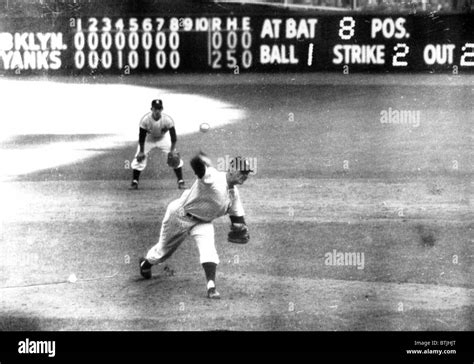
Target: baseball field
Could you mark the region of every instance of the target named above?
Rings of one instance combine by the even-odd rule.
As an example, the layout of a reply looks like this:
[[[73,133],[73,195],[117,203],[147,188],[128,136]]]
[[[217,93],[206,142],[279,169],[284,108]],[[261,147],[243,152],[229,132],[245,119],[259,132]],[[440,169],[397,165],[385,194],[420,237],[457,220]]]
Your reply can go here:
[[[81,78],[0,78],[2,171],[0,175],[1,217],[0,248],[0,330],[165,330],[364,331],[470,331],[474,330],[474,222],[472,184],[474,173],[473,124],[474,77],[441,75],[234,74],[228,75],[141,76]],[[131,178],[130,163],[136,150],[139,119],[147,112],[152,98],[163,98],[165,111],[176,121],[178,148],[185,162],[184,175],[188,186],[195,180],[188,160],[199,150],[205,151],[216,165],[230,157],[243,154],[253,161],[255,172],[240,189],[252,240],[244,247],[226,242],[229,220],[226,216],[215,221],[217,249],[221,260],[216,281],[222,300],[206,299],[205,280],[194,241],[188,239],[165,265],[154,267],[151,281],[140,278],[137,259],[156,243],[167,204],[182,194],[162,155],[153,154],[137,191],[128,190]],[[203,122],[210,124],[208,133],[198,131]]]

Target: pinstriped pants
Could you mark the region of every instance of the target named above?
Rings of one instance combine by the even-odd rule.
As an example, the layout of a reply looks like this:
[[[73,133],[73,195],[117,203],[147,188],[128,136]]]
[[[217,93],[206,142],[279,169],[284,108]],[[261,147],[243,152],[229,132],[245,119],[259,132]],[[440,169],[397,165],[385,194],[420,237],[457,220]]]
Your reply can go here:
[[[196,243],[199,253],[201,264],[209,262],[219,264],[219,258],[215,247],[214,230],[212,222],[200,222],[186,215],[181,205],[183,200],[179,199],[171,202],[168,206],[162,224],[158,243],[147,252],[146,259],[152,264],[157,264],[162,262],[169,258],[184,241],[189,234]]]

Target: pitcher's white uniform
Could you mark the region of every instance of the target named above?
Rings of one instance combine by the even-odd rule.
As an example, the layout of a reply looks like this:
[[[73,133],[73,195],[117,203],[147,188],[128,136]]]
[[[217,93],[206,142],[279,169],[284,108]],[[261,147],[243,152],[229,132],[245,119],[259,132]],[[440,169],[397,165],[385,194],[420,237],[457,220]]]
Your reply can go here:
[[[227,214],[234,216],[244,216],[244,211],[237,188],[229,189],[226,178],[226,173],[217,171],[214,167],[208,166],[202,179],[197,179],[190,189],[185,191],[180,198],[171,202],[168,206],[162,225],[158,243],[147,252],[146,259],[152,264],[161,263],[171,256],[188,235],[192,236],[197,245],[201,263],[220,263],[215,246],[213,220]]]
[[[168,115],[164,113],[161,114],[161,118],[157,121],[153,119],[151,111],[142,117],[139,126],[147,131],[147,136],[145,141],[144,150],[145,158],[140,163],[136,158],[139,152],[139,145],[137,151],[131,165],[132,169],[142,171],[146,168],[148,156],[149,152],[155,148],[157,148],[163,152],[166,158],[171,148],[171,138],[165,137],[166,133],[173,127],[175,126],[172,118]],[[183,167],[183,160],[181,160],[178,168]]]

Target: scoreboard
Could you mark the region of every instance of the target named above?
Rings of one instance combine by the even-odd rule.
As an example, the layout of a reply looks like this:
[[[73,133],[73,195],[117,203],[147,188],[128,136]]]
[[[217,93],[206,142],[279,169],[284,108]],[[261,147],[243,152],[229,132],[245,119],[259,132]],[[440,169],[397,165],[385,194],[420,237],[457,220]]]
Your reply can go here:
[[[4,73],[63,73],[75,75],[96,73],[105,74],[136,73],[233,72],[312,72],[321,71],[364,72],[398,72],[409,71],[472,72],[474,68],[474,16],[462,15],[387,16],[348,14],[343,15],[295,16],[285,15],[269,15],[203,16],[198,15],[133,17],[92,17],[58,18],[54,25],[41,23],[36,19],[25,19],[19,23],[0,25],[0,70]]]

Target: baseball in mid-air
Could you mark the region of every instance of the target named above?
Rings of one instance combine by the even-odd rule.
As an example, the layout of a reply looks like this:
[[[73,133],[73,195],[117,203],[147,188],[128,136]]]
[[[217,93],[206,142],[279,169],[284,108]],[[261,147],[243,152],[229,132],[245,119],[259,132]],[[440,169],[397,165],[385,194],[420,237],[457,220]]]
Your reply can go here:
[[[200,126],[200,131],[204,133],[206,133],[208,130],[209,132],[210,126],[208,123],[202,123]]]
[[[75,283],[77,280],[77,278],[75,274],[71,274],[68,278],[68,281],[71,283]]]

